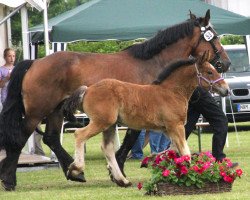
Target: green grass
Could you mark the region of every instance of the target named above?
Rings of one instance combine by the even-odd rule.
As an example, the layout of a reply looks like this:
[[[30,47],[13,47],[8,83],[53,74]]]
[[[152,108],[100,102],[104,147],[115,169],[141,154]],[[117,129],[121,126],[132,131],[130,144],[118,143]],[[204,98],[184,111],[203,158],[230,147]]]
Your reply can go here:
[[[133,186],[129,188],[120,188],[110,181],[106,167],[106,163],[100,147],[101,139],[101,133],[97,136],[90,139],[87,143],[86,165],[85,176],[88,182],[84,183],[79,183],[68,181],[65,178],[61,169],[57,168],[52,168],[43,170],[26,172],[17,172],[17,186],[15,192],[8,192],[0,191],[0,200],[28,199],[32,200],[37,199],[61,200],[68,199],[72,200],[77,199],[99,200],[112,199],[126,200],[131,199],[159,199],[164,197],[144,196],[145,191],[139,191],[136,186],[138,182],[144,182],[148,180],[150,176],[149,170],[144,168],[140,168],[140,161],[130,160],[126,162],[125,171],[129,180],[133,182]],[[229,147],[225,147],[225,152],[229,158],[231,158],[233,162],[239,162],[244,174],[242,178],[238,179],[234,182],[232,192],[228,193],[184,196],[177,196],[165,197],[175,200],[182,198],[193,200],[204,199],[209,200],[240,199],[250,199],[250,180],[249,176],[250,170],[250,131],[242,131],[238,133],[239,145],[237,141],[236,135],[233,131],[228,134]],[[63,144],[68,152],[73,156],[74,148],[74,139],[73,134],[69,133],[64,134],[64,140]],[[202,150],[204,151],[211,150],[211,144],[212,134],[202,134]],[[197,135],[192,134],[188,140],[191,151],[194,152],[198,151]],[[149,154],[149,146],[145,150],[145,155]],[[49,154],[49,149],[45,146],[44,148],[47,154]],[[120,132],[120,137],[124,137],[124,132]]]

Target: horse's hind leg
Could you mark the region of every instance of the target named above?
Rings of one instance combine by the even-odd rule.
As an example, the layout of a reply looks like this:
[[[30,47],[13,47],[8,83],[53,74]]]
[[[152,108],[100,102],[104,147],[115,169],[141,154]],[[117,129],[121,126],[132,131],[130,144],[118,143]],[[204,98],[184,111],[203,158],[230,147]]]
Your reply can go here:
[[[73,159],[65,150],[62,146],[60,140],[60,133],[63,120],[63,114],[59,108],[47,117],[45,134],[43,138],[44,143],[50,147],[50,148],[55,154],[63,170],[65,175],[69,180],[81,182],[85,182],[84,174],[83,173],[78,175],[79,176],[67,176],[67,172],[70,165],[73,161]]]
[[[10,191],[15,189],[16,183],[16,171],[19,157],[21,153],[22,149],[25,145],[29,137],[39,122],[39,120],[30,120],[26,118],[22,123],[22,129],[20,126],[20,130],[15,130],[19,132],[16,139],[18,140],[15,146],[11,144],[6,144],[5,149],[6,153],[6,157],[1,161],[0,166],[0,175],[1,185],[6,191]],[[12,133],[12,129],[8,130]]]
[[[115,156],[114,144],[115,130],[115,126],[111,126],[107,131],[106,129],[103,133],[102,151],[104,152],[108,163],[108,168],[112,175],[113,181],[118,185],[124,187],[130,186],[131,184],[123,175],[120,170],[117,162]]]

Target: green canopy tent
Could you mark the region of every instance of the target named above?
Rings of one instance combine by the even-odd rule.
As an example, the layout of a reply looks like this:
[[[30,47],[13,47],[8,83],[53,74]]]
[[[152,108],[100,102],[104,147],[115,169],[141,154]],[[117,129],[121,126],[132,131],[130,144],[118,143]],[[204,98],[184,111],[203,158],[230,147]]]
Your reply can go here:
[[[159,30],[181,22],[187,19],[190,10],[198,16],[204,16],[205,13],[209,8],[211,12],[211,21],[215,28],[219,34],[227,34],[246,35],[250,34],[250,18],[245,17],[211,5],[199,0],[93,0],[89,2],[49,20],[49,26],[52,31],[51,34],[51,42],[69,42],[81,40],[97,41],[111,39],[124,40],[128,40],[140,38],[150,38]],[[39,30],[42,30],[42,25],[30,29],[31,32],[35,33],[32,38],[33,42],[39,38],[40,36]]]

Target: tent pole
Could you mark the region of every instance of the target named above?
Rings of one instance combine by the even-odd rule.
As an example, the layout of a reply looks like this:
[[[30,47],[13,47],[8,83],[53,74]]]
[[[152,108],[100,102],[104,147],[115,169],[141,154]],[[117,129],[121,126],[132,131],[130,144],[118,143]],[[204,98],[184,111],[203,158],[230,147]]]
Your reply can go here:
[[[49,51],[49,38],[48,23],[47,8],[47,2],[46,0],[42,0],[44,1],[44,9],[43,13],[44,21],[44,38],[45,50],[46,56],[50,54]]]
[[[245,43],[246,41],[246,45],[248,56],[249,66],[250,64],[250,35],[246,35],[246,36],[245,39],[246,37]]]
[[[26,7],[22,7],[21,10],[21,15],[22,31],[22,38],[23,54],[23,59],[29,59],[29,43],[28,26],[28,14],[27,9]]]

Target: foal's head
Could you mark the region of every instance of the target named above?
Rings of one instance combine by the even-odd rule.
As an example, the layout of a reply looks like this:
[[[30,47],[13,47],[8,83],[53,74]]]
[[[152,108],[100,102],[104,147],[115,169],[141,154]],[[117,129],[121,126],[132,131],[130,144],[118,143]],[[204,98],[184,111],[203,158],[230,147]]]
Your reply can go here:
[[[182,76],[183,74],[181,82],[190,81],[192,81],[187,79],[194,78],[193,76],[196,74],[198,79],[198,84],[202,87],[212,92],[215,92],[222,96],[227,96],[229,93],[229,86],[213,66],[209,62],[210,58],[210,54],[209,51],[205,51],[203,55],[198,57],[197,59],[193,58],[184,60],[179,60],[171,64],[167,67],[159,74],[157,78],[153,83],[153,84],[157,85],[161,84],[166,80],[167,80],[170,75],[173,74],[176,76],[180,76],[180,74],[175,74],[177,70],[182,69],[186,66],[188,66],[189,67],[183,70],[189,70],[190,74],[190,75],[185,74],[185,72],[181,70]]]
[[[206,89],[212,91],[210,92],[215,92],[222,96],[227,96],[229,93],[229,86],[217,71],[209,62],[210,58],[210,54],[209,51],[206,51],[202,56],[198,57],[198,58],[195,64],[195,67],[197,71],[197,74],[199,85]]]

